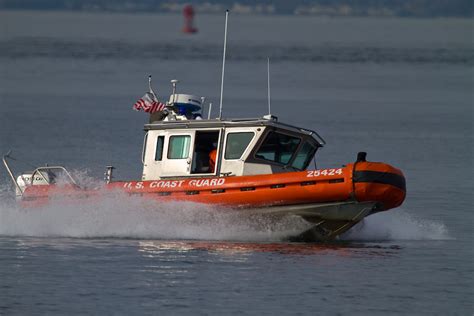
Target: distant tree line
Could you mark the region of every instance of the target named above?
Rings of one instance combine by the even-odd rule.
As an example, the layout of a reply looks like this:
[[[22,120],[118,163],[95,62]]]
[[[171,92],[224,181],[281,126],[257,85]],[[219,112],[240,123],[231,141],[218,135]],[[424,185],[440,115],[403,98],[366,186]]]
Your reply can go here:
[[[171,8],[176,8],[187,3],[200,7],[226,8],[231,8],[236,5],[250,7],[260,5],[272,6],[272,13],[281,14],[351,15],[356,16],[381,15],[428,17],[474,17],[473,0],[182,0],[59,0],[0,0],[0,9],[21,10],[64,10],[126,12],[169,12]]]

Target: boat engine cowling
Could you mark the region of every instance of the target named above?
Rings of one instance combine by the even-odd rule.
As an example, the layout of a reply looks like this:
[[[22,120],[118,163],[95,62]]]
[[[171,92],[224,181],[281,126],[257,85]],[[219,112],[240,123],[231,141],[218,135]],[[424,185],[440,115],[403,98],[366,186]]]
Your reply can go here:
[[[35,174],[33,178],[33,172],[30,172],[19,175],[16,182],[17,182],[18,186],[16,189],[16,196],[21,198],[22,194],[23,193],[27,186],[34,185],[48,185],[50,184],[49,180],[49,176],[48,174],[44,174],[42,175],[37,172]],[[19,191],[21,190],[22,192]]]

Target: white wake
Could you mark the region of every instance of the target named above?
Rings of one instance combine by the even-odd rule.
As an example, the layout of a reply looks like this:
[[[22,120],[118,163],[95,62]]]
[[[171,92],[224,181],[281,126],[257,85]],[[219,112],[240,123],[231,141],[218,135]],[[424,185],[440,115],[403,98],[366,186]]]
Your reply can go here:
[[[406,211],[399,209],[395,209],[385,212],[381,212],[370,216],[366,218],[361,222],[355,226],[341,238],[345,240],[381,241],[404,240],[443,240],[452,239],[449,235],[447,227],[443,223],[431,220],[417,218]]]
[[[68,237],[87,238],[105,238],[168,239],[222,240],[237,241],[282,241],[309,228],[310,224],[297,217],[292,216],[278,219],[272,219],[262,216],[245,214],[245,210],[228,210],[190,202],[160,202],[139,197],[133,197],[117,192],[113,195],[108,195],[99,199],[85,200],[80,203],[59,198],[53,199],[48,206],[28,209],[23,209],[11,198],[13,194],[6,184],[0,184],[0,236]],[[449,239],[448,231],[443,223],[427,220],[416,219],[407,212],[399,209],[370,216],[340,238],[346,240],[436,240]],[[80,174],[80,179],[90,187],[100,186],[84,174]]]
[[[91,238],[103,238],[108,237],[150,239],[187,239],[253,241],[280,241],[308,227],[308,223],[297,217],[289,217],[276,220],[254,215],[246,215],[244,211],[218,209],[201,204],[186,202],[168,202],[164,203],[137,197],[131,197],[119,193],[91,201],[84,201],[80,203],[56,198],[49,206],[29,209],[23,209],[11,202],[0,202],[0,235],[7,236],[66,237]]]

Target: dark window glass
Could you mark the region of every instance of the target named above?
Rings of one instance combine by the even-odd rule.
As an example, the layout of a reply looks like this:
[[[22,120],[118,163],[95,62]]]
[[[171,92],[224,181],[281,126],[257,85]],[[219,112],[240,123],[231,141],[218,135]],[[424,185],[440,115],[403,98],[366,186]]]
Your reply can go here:
[[[267,136],[254,157],[282,164],[286,164],[290,161],[296,150],[301,140],[299,138],[275,132],[270,132]]]
[[[164,144],[164,136],[158,136],[157,140],[156,149],[155,157],[155,161],[161,161],[162,159],[163,150]]]
[[[144,139],[144,141],[142,151],[142,163],[144,163],[147,146],[148,133],[146,133]]]
[[[227,136],[225,154],[225,159],[239,159],[242,155],[248,146],[250,142],[254,136],[254,132],[243,132],[241,133],[229,133]]]
[[[316,150],[316,147],[307,142],[305,142],[297,154],[292,164],[292,167],[301,170],[305,169],[308,165],[314,154]]]

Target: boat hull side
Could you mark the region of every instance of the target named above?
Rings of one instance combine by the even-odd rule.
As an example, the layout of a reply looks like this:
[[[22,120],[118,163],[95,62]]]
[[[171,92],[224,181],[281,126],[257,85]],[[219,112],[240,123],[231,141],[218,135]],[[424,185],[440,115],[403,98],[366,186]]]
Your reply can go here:
[[[174,178],[152,181],[119,181],[110,183],[102,190],[82,190],[69,186],[44,185],[27,187],[23,200],[24,204],[45,203],[55,196],[76,198],[81,199],[110,194],[117,191],[130,195],[137,195],[160,201],[185,201],[242,208],[291,205],[314,203],[325,203],[349,201],[370,202],[380,202],[385,210],[401,205],[405,197],[404,180],[403,174],[397,169],[382,163],[375,163],[361,162],[340,168],[330,169],[312,170],[279,174],[231,177],[195,178]]]
[[[328,241],[333,239],[347,231],[366,217],[374,213],[382,210],[381,204],[374,202],[360,202],[353,201],[349,202],[344,202],[320,204],[307,204],[287,206],[280,206],[267,208],[256,211],[261,214],[277,216],[299,216],[312,224],[310,228],[290,238],[293,241]]]

